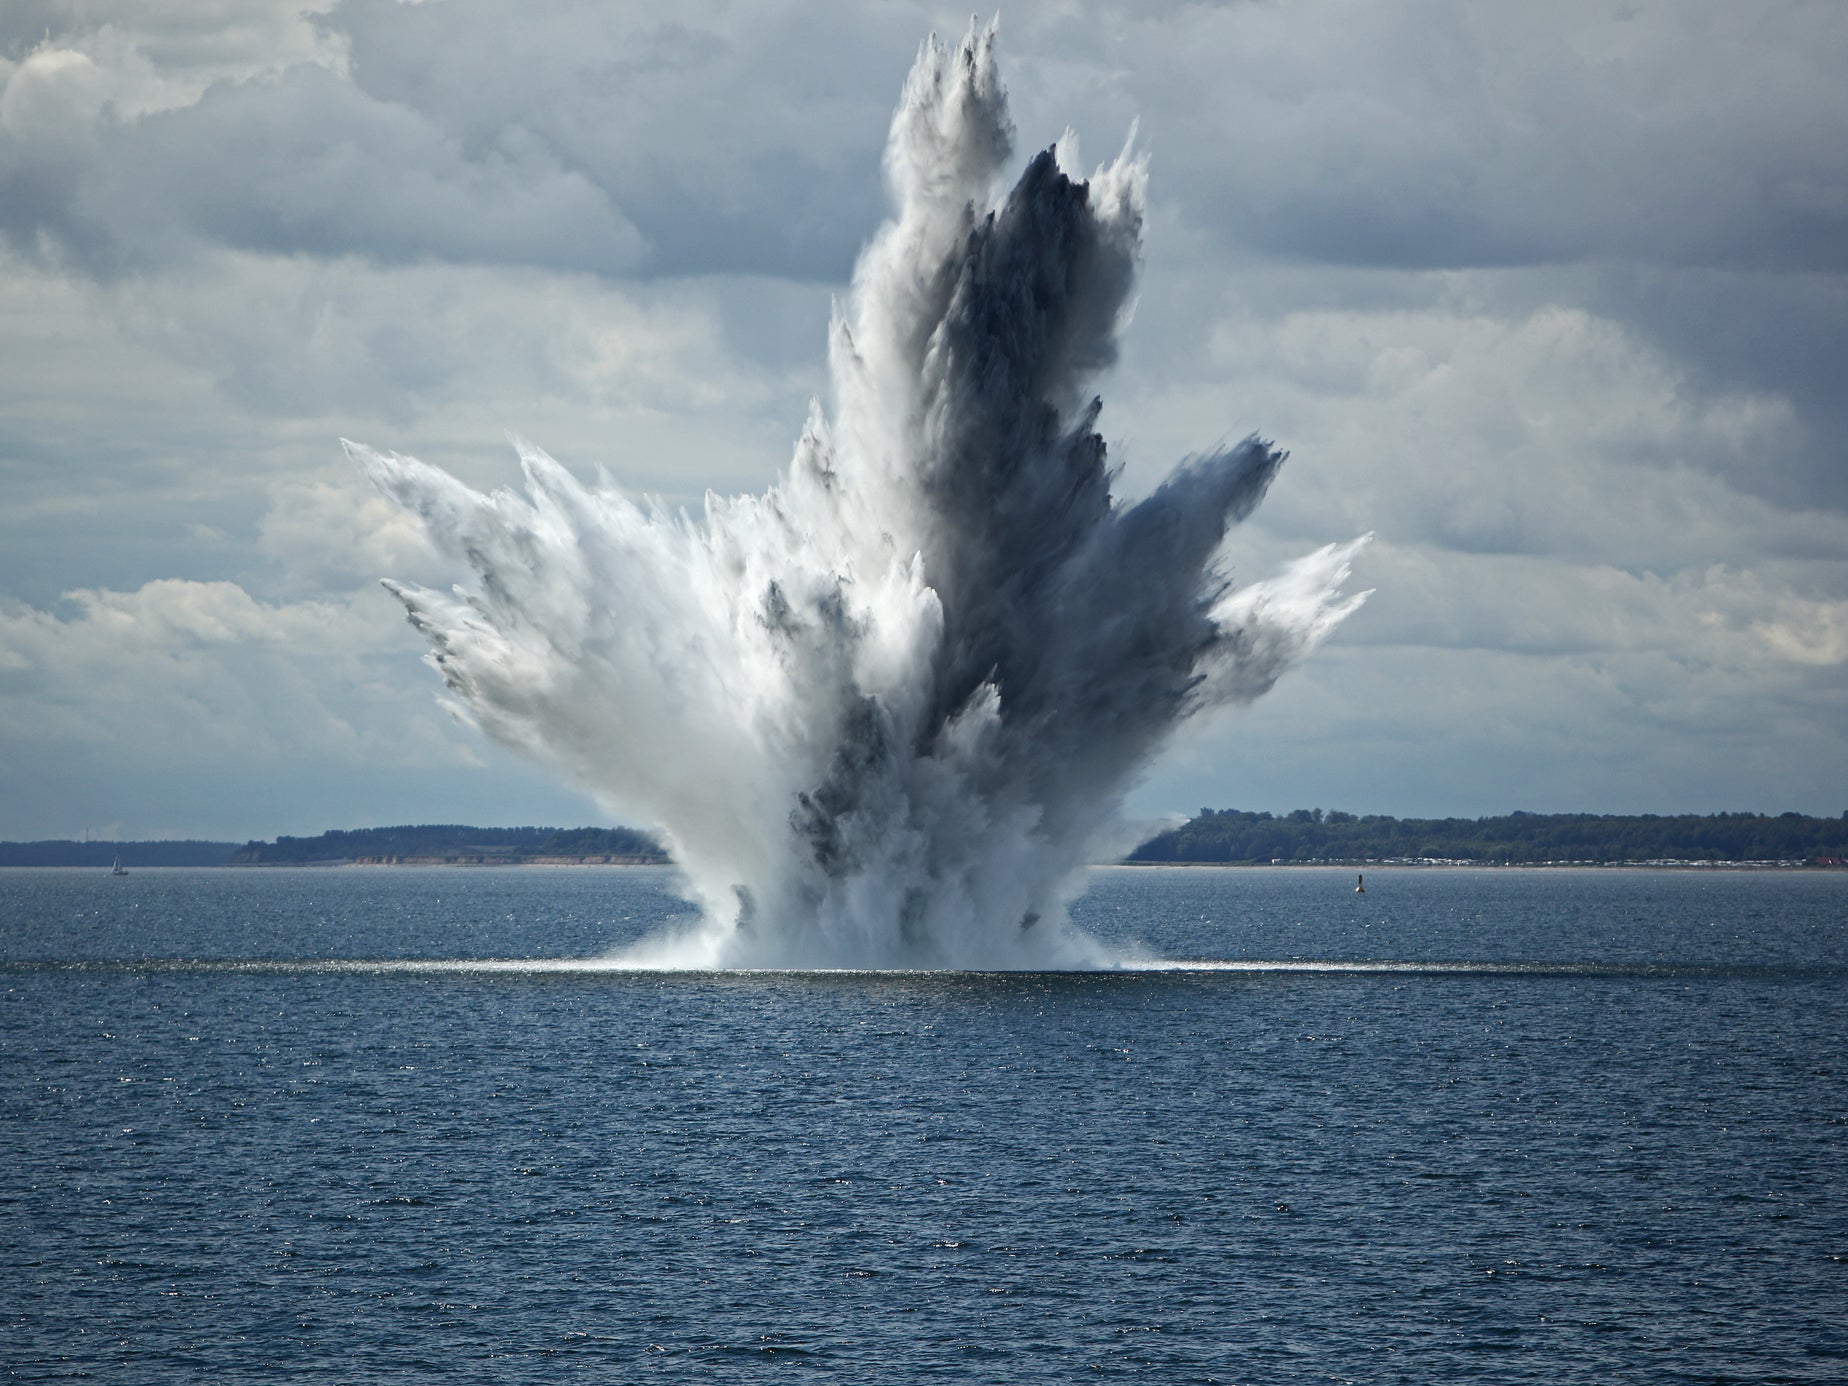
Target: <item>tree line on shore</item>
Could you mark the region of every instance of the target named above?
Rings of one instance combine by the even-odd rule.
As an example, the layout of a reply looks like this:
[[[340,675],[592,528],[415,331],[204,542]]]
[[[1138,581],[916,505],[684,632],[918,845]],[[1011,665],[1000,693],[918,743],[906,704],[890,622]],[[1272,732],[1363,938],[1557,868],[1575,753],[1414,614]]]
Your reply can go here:
[[[657,842],[645,832],[623,827],[558,829],[537,827],[481,828],[462,825],[409,825],[393,827],[330,831],[313,838],[279,837],[273,842],[251,841],[231,855],[230,864],[298,864],[339,861],[383,862],[426,861],[514,864],[525,861],[666,862],[666,854]]]
[[[1203,809],[1199,816],[1144,843],[1126,859],[1133,863],[1305,864],[1430,860],[1512,865],[1645,862],[1800,862],[1811,866],[1848,863],[1848,816],[1824,818],[1796,814],[1620,815],[1515,813],[1483,818],[1414,819],[1302,808],[1288,813]],[[668,855],[651,835],[631,828],[483,828],[464,825],[405,825],[245,842],[0,842],[0,866],[108,867],[117,858],[126,866],[294,865],[341,862],[509,864],[532,862],[666,863]]]
[[[1481,818],[1420,819],[1301,809],[1277,817],[1268,812],[1203,809],[1199,816],[1144,843],[1128,857],[1131,862],[1213,862],[1229,864],[1336,862],[1347,863],[1430,859],[1488,864],[1768,861],[1837,865],[1848,859],[1848,812],[1838,819],[1795,814],[1621,815],[1515,813]]]
[[[331,830],[313,837],[279,836],[274,842],[176,841],[45,840],[28,842],[0,842],[0,867],[108,867],[117,862],[129,869],[162,866],[293,865],[351,862],[449,862],[473,864],[517,864],[530,861],[665,863],[668,856],[649,834],[625,827],[587,827],[568,829],[544,827],[486,828],[463,825],[408,825],[354,830]]]

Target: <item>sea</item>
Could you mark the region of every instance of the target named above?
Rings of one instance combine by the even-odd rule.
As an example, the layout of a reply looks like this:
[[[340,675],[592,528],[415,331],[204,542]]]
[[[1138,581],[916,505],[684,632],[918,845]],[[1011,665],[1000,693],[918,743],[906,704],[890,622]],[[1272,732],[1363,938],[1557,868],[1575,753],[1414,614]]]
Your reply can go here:
[[[659,868],[0,870],[0,1368],[9,1382],[585,1382],[1752,1383],[1848,1382],[1848,872],[1697,870],[1372,870],[1272,869],[1100,868],[1072,915],[1131,964],[1095,973],[637,972],[587,962],[672,925],[684,909]]]

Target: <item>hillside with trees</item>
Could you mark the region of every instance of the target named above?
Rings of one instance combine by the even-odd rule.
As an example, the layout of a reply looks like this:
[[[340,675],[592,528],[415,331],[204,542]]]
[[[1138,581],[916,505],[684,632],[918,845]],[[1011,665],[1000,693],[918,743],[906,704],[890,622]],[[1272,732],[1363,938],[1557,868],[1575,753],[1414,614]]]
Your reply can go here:
[[[1839,865],[1848,859],[1848,819],[1742,813],[1666,816],[1514,813],[1497,817],[1418,819],[1301,809],[1277,817],[1268,812],[1204,809],[1198,817],[1141,845],[1127,860],[1138,863],[1181,862],[1238,864],[1317,863],[1357,864],[1431,861],[1505,865],[1740,862]]]

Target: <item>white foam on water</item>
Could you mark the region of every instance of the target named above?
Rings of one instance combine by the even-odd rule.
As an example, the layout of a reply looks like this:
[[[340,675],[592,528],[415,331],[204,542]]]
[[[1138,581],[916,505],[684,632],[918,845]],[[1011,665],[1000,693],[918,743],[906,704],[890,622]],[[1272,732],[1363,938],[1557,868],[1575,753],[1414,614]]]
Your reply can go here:
[[[742,966],[678,962],[666,957],[641,961],[629,956],[563,958],[325,959],[164,959],[4,963],[0,970],[269,975],[557,976],[627,978],[653,977],[691,979],[751,976],[766,978],[840,977],[872,981],[941,978],[1120,977],[1209,976],[1442,977],[1693,979],[1739,978],[1840,979],[1848,970],[1827,964],[1745,964],[1678,961],[1640,962],[1593,961],[1157,959],[1062,966],[968,968],[952,966]]]

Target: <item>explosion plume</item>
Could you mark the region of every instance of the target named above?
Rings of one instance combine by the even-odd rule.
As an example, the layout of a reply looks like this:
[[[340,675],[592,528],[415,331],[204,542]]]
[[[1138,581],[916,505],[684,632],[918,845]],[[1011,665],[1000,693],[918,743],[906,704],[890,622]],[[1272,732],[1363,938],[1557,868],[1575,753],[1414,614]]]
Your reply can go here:
[[[1146,164],[1131,148],[1081,181],[1065,145],[1039,152],[1002,192],[1013,139],[989,26],[949,49],[927,42],[906,83],[884,158],[896,211],[863,252],[831,330],[832,414],[814,408],[785,476],[762,496],[711,497],[697,520],[581,484],[542,451],[519,444],[527,490],[479,494],[432,465],[347,444],[375,483],[473,576],[451,594],[391,582],[458,705],[488,734],[564,772],[621,813],[644,813],[674,854],[702,923],[664,951],[682,966],[1084,966],[1107,961],[1064,917],[1087,863],[1121,846],[1122,797],[1178,724],[1213,707],[1256,699],[1364,599],[1340,595],[1357,542],[1316,551],[1268,581],[1234,587],[1222,566],[1228,529],[1257,506],[1284,456],[1258,439],[1191,457],[1140,503],[1116,501],[1091,382],[1113,360],[1138,260]]]

